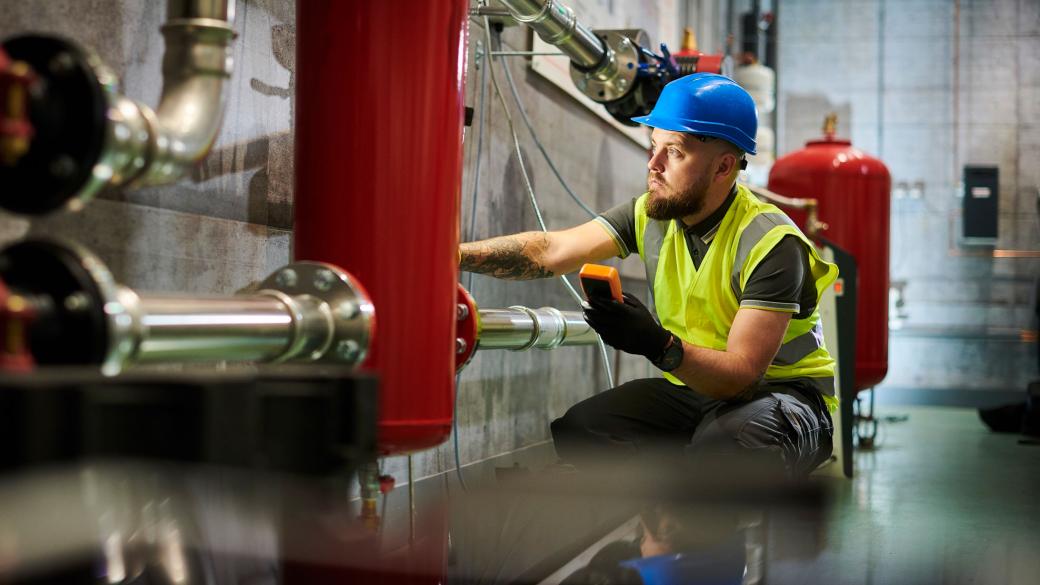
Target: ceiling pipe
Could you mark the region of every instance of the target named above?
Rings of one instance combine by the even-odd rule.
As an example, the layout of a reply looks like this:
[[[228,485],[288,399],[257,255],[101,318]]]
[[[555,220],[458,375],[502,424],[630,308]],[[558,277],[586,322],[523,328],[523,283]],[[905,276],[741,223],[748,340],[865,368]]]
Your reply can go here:
[[[530,27],[546,42],[555,46],[571,60],[570,75],[577,88],[591,100],[604,104],[635,100],[636,104],[607,110],[620,121],[631,125],[629,117],[645,113],[640,108],[656,101],[657,83],[642,84],[638,82],[640,64],[646,61],[641,48],[649,44],[649,39],[642,30],[607,30],[593,31],[579,22],[573,10],[558,0],[502,0],[502,4],[509,10],[514,19]],[[644,91],[654,95],[653,100],[643,95]]]
[[[2,45],[12,58],[30,65],[35,83],[31,89],[29,111],[36,134],[27,152],[0,162],[0,180],[7,188],[0,198],[0,207],[19,213],[44,214],[63,207],[78,209],[103,190],[169,184],[186,177],[209,152],[218,135],[227,98],[227,81],[231,76],[234,6],[230,0],[167,0],[167,21],[161,28],[166,44],[162,67],[163,84],[160,102],[154,109],[117,91],[118,77],[92,52],[63,39],[43,36],[22,36],[6,40]]]
[[[573,10],[568,6],[556,0],[502,0],[502,4],[509,10],[514,19],[529,26],[547,43],[557,46],[577,67],[587,70],[594,68],[610,58],[612,52],[590,29],[579,23]]]

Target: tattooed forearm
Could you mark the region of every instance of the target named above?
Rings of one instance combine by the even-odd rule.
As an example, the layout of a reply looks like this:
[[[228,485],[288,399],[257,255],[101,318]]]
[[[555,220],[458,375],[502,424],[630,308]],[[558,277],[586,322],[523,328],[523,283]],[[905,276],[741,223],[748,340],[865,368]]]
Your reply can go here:
[[[549,246],[549,236],[541,231],[524,233],[465,244],[461,246],[461,269],[465,271],[485,274],[499,278],[515,280],[525,280],[550,277],[554,276],[554,272],[544,265],[544,255]]]

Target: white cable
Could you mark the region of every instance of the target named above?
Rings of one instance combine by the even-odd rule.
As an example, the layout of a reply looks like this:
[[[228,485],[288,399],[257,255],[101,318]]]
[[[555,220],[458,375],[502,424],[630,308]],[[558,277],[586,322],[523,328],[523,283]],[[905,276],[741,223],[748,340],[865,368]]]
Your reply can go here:
[[[471,193],[470,214],[466,235],[471,240],[475,238],[476,208],[480,180],[486,105],[485,92],[487,65],[490,61],[490,47],[487,47],[483,58],[486,59],[485,65],[481,70],[479,97],[479,110],[476,117],[478,128],[477,143],[475,149],[476,163],[475,161],[473,188]],[[469,490],[461,470],[460,443],[458,425],[458,406],[461,377],[461,372],[455,376],[454,416],[452,418],[453,448],[457,479],[464,492]],[[468,272],[466,278],[465,290],[472,292],[473,272]]]
[[[494,57],[488,60],[488,67],[495,92],[501,103],[513,141],[514,148],[524,185],[535,213],[538,224],[543,232],[549,232],[541,212],[523,157],[518,137],[513,120],[503,94],[498,83],[494,67]],[[610,388],[614,386],[614,380],[610,362],[606,347],[602,339],[597,339]],[[582,299],[565,275],[561,275],[560,279],[577,304],[582,305]],[[488,17],[484,17],[485,33],[486,42],[490,51],[494,50]]]
[[[554,161],[542,144],[530,120],[516,88],[510,69],[504,66],[505,77],[521,117],[538,149],[563,188],[576,204],[584,210],[590,217],[594,218],[598,215],[589,207],[576,195],[562,176],[556,166]]]

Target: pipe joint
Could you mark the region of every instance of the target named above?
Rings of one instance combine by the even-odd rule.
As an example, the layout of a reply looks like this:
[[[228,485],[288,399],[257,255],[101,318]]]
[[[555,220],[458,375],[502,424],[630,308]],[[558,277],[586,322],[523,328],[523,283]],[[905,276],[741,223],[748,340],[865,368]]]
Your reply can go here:
[[[160,102],[154,109],[120,93],[116,76],[91,52],[61,39],[31,35],[6,41],[3,48],[30,65],[41,80],[31,94],[34,125],[40,128],[27,153],[14,164],[0,164],[0,182],[8,186],[7,194],[0,196],[0,207],[20,213],[41,214],[63,207],[77,209],[105,189],[169,184],[187,176],[211,149],[216,140],[227,98],[227,82],[232,72],[233,4],[230,0],[168,0],[168,20],[161,28],[166,43],[162,66],[163,84]]]
[[[33,359],[41,365],[100,365],[104,374],[115,375],[132,364],[201,361],[259,361],[263,362],[316,361],[354,366],[365,359],[373,335],[375,314],[371,299],[351,275],[332,265],[302,261],[282,268],[263,282],[259,293],[229,297],[211,297],[139,293],[116,283],[107,267],[95,256],[79,245],[51,240],[26,240],[0,251],[0,278],[43,310],[43,324],[31,332]]]
[[[478,343],[478,349],[506,349],[516,351],[521,351],[533,348],[549,350],[564,346],[589,345],[595,344],[598,338],[579,311],[563,311],[550,307],[536,309],[520,306],[513,306],[506,309],[479,309],[480,327]]]
[[[586,69],[595,67],[603,61],[605,54],[610,51],[593,32],[579,22],[573,10],[568,6],[556,0],[501,0],[510,11],[514,19],[529,26],[546,42],[558,47],[577,67]]]

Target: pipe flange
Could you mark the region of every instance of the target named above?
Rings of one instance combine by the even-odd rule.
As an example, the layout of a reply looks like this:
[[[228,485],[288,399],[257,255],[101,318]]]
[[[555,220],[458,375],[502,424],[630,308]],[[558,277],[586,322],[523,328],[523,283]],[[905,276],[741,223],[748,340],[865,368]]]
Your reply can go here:
[[[481,331],[481,325],[479,309],[474,299],[462,285],[457,284],[457,303],[456,307],[457,327],[456,332],[455,371],[459,372],[471,361],[476,351]]]
[[[639,70],[640,58],[639,45],[620,31],[609,31],[594,31],[608,49],[606,58],[599,66],[589,70],[583,70],[572,64],[570,68],[571,77],[577,88],[589,98],[600,103],[612,102],[622,98],[635,87]]]
[[[35,134],[29,145],[29,149],[13,166],[0,165],[0,184],[4,185],[0,199],[0,207],[16,213],[39,215],[82,202],[81,197],[88,197],[100,188],[90,188],[96,181],[94,167],[104,152],[107,131],[108,91],[97,68],[100,61],[92,52],[64,39],[42,36],[21,36],[4,41],[3,48],[12,58],[29,64],[37,80],[30,89],[28,112]]]
[[[140,319],[135,318],[136,296],[128,289],[118,286],[106,265],[96,256],[78,244],[56,239],[30,239],[13,244],[0,252],[0,278],[14,289],[37,298],[43,303],[52,325],[39,324],[33,327],[30,339],[34,359],[41,365],[100,365],[104,374],[113,375],[121,371],[135,353],[141,337]]]
[[[285,303],[285,296],[290,297],[293,304],[287,305],[294,316],[294,336],[287,350],[286,358],[290,360],[303,360],[356,365],[362,363],[371,347],[376,325],[375,310],[369,294],[351,274],[332,264],[313,262],[296,262],[277,270],[259,285],[260,293],[275,297]],[[314,298],[326,306],[319,309],[332,320],[332,338],[317,344],[316,348],[301,355],[292,355],[290,349],[304,346],[300,338],[311,333],[306,321],[292,309],[299,305],[313,304]],[[320,335],[319,326],[314,330]]]

